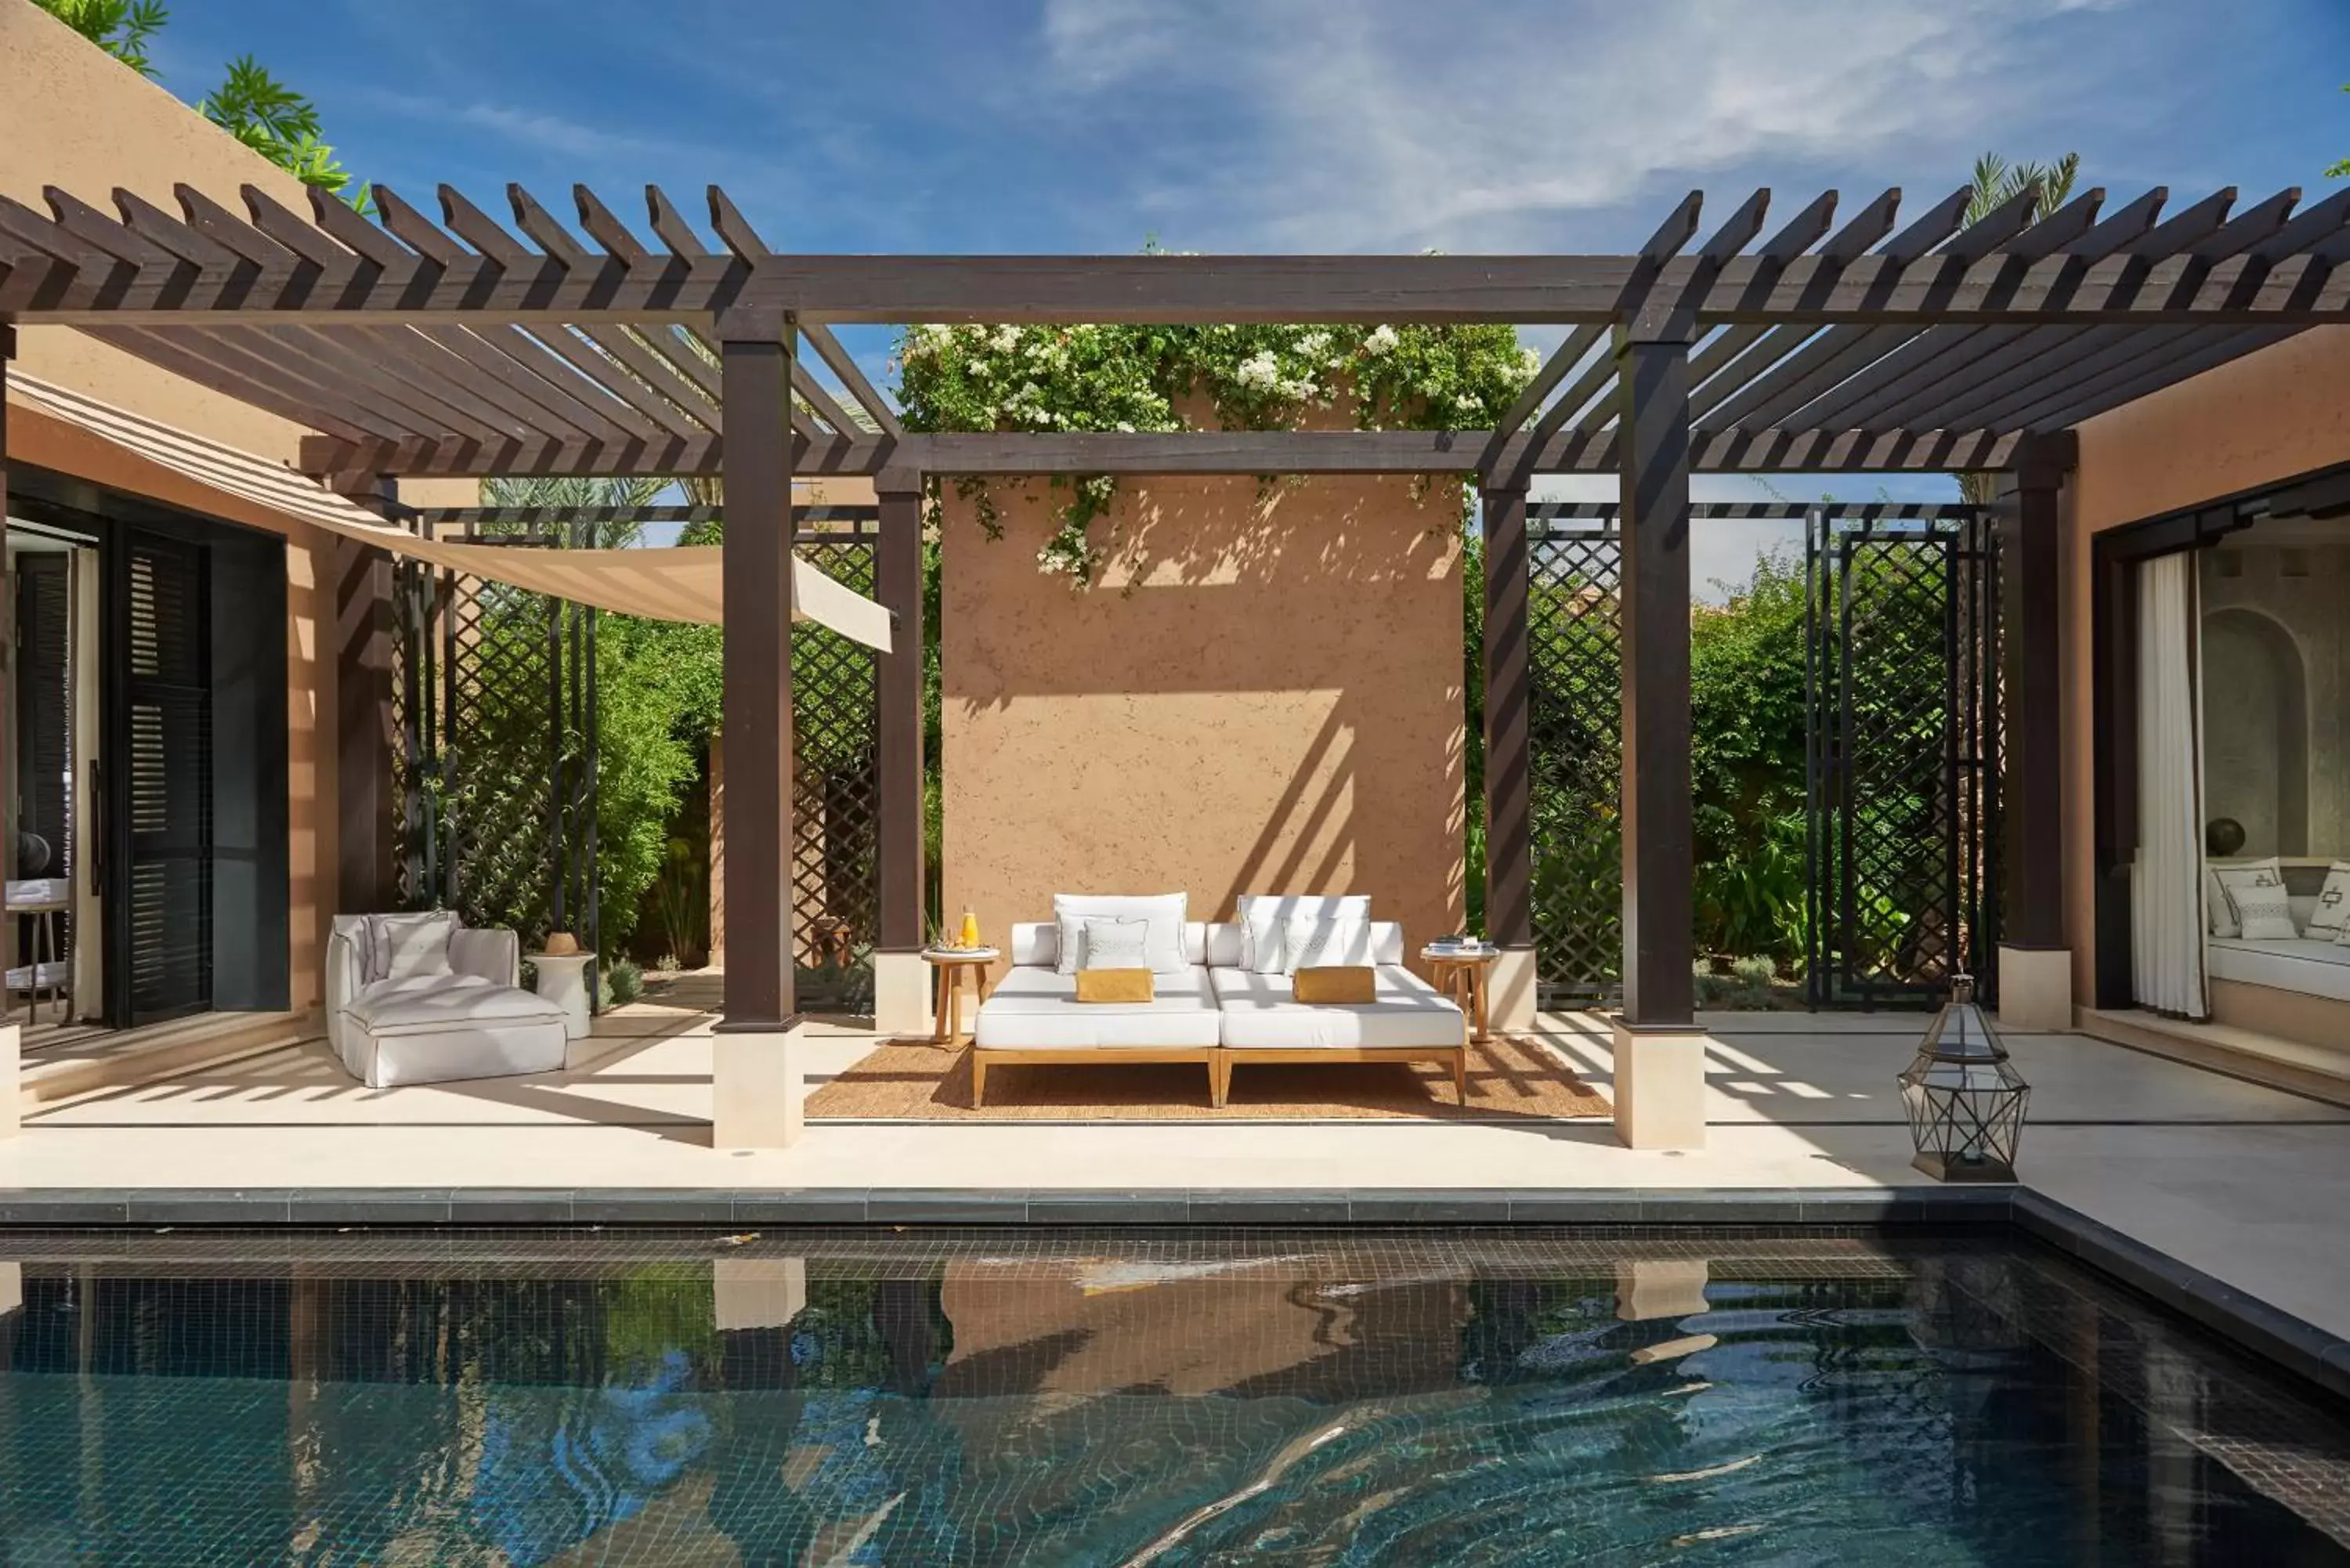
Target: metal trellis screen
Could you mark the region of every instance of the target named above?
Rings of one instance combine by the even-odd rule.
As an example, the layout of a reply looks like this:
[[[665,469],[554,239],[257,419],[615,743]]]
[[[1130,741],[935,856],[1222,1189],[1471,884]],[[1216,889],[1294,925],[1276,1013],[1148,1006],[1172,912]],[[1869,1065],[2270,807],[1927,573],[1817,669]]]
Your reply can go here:
[[[1621,741],[1619,552],[1616,523],[1531,520],[1529,524],[1530,744],[1534,931],[1543,1004],[1605,997],[1620,985],[1622,889],[1620,826]]]
[[[401,900],[408,908],[443,907],[457,910],[466,924],[513,928],[531,949],[551,930],[570,929],[592,951],[599,940],[597,808],[596,609],[406,559],[397,567],[395,596],[400,632],[393,704],[403,753],[395,807]],[[536,534],[478,541],[526,549],[553,542]],[[593,543],[575,524],[573,543]]]
[[[1954,973],[1970,969],[1987,997],[1996,993],[1999,824],[1999,566],[1992,524],[1979,513],[1918,520],[1846,520],[1814,512],[1807,525],[1808,988],[1813,1005],[1904,1005],[1939,1002]]]
[[[878,658],[874,650],[813,622],[802,622],[793,629],[795,761],[793,886],[797,962],[814,972],[802,987],[812,993],[841,992],[828,1001],[851,1004],[869,969],[869,956],[878,933]],[[870,597],[876,592],[878,518],[861,515],[800,524],[794,540],[800,557],[852,590]],[[827,1004],[827,995],[804,996],[803,1005]]]

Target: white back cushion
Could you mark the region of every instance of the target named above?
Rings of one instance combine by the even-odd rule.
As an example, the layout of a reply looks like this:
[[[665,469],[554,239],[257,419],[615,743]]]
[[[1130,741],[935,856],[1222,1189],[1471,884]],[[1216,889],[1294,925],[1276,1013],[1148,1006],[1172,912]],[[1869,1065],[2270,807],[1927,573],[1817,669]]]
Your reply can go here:
[[[1372,921],[1369,925],[1373,964],[1399,965],[1406,961],[1403,929],[1399,921]]]
[[[411,913],[370,915],[368,919],[371,981],[392,981],[452,973],[448,950],[458,921],[454,912],[442,910]]]
[[[1082,950],[1079,959],[1079,970],[1149,968],[1150,927],[1140,919],[1091,918],[1080,921]]]
[[[1312,968],[1367,966],[1373,962],[1369,921],[1351,916],[1328,917],[1301,914],[1293,918],[1287,928],[1284,960],[1292,973]]]
[[[1287,973],[1285,939],[1290,921],[1300,915],[1331,919],[1349,917],[1367,921],[1370,914],[1369,895],[1243,895],[1236,899],[1237,919],[1243,930],[1241,966],[1260,973]]]
[[[1204,962],[1212,967],[1241,967],[1244,947],[1244,929],[1237,922],[1211,922],[1205,928]]]
[[[2337,933],[2350,927],[2350,862],[2337,860],[2330,868],[2311,909],[2303,918],[2305,928],[2311,935]],[[2296,898],[2295,915],[2302,914]]]
[[[2243,874],[2265,870],[2282,878],[2280,863],[2274,857],[2254,859],[2207,862],[2206,905],[2210,935],[2232,939],[2242,934],[2235,902],[2227,882]]]

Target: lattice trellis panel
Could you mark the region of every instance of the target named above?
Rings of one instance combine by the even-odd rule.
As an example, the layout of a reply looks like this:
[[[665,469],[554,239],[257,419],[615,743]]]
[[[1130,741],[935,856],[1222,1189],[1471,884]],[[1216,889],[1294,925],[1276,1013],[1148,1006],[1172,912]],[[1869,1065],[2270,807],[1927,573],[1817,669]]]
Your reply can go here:
[[[1940,999],[1954,974],[1970,968],[1986,987],[1995,943],[1997,815],[1996,564],[1985,523],[1968,521],[1833,525],[1814,521],[1810,550],[1811,996],[1815,1004],[1926,1002]]]
[[[454,908],[468,925],[511,927],[530,948],[554,929],[570,929],[590,949],[598,940],[594,660],[594,610],[494,582],[405,562],[396,580],[400,634],[393,691],[403,756],[396,800],[400,895],[406,906]]]
[[[878,934],[878,658],[874,650],[809,621],[794,628],[795,784],[793,879],[797,962],[817,971],[863,971]],[[868,522],[803,528],[795,541],[800,556],[834,579],[868,597],[875,593],[878,565],[874,524]]]
[[[1619,549],[1613,525],[1536,524],[1529,537],[1530,745],[1534,922],[1538,976],[1544,1002],[1607,995],[1620,985],[1622,889],[1619,810],[1621,767]]]

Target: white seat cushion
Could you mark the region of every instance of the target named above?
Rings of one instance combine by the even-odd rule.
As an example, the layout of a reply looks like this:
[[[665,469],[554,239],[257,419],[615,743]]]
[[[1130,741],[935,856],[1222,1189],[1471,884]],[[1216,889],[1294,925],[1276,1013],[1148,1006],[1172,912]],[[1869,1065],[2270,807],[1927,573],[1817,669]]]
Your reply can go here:
[[[1154,1000],[1148,1003],[1086,1003],[1076,1001],[1076,977],[1036,965],[1012,968],[979,1011],[973,1033],[974,1044],[986,1049],[1024,1050],[1144,1048],[1174,1049],[1210,1048],[1220,1044],[1220,1016],[1205,967],[1194,965],[1154,977]]]
[[[1305,1004],[1295,1001],[1292,977],[1223,967],[1210,971],[1223,1024],[1223,1044],[1231,1050],[1460,1046],[1463,1042],[1464,1018],[1459,1006],[1399,963],[1374,965],[1375,1000],[1368,1004]]]
[[[344,1007],[346,1014],[369,1033],[380,1036],[445,1030],[472,1025],[564,1021],[562,1007],[535,993],[471,975],[445,974],[382,981],[366,987]]]
[[[2207,943],[2207,971],[2212,978],[2350,1002],[2350,947],[2322,937],[2264,940],[2213,937]]]

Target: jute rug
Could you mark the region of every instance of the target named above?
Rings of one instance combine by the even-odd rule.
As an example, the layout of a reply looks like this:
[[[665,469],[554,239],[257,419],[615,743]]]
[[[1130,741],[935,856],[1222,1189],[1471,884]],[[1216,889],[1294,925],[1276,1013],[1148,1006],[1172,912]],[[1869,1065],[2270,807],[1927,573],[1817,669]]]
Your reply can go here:
[[[972,1109],[969,1054],[920,1040],[887,1043],[813,1092],[805,1107],[810,1120],[1072,1120],[1174,1121],[1250,1119],[1565,1119],[1608,1116],[1610,1105],[1540,1044],[1522,1037],[1499,1037],[1469,1049],[1469,1104],[1456,1107],[1449,1073],[1436,1065],[1400,1063],[1236,1065],[1226,1107],[1211,1108],[1204,1064],[999,1065],[989,1068],[987,1106]]]

